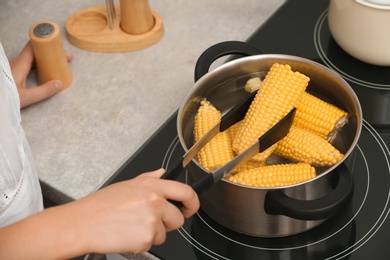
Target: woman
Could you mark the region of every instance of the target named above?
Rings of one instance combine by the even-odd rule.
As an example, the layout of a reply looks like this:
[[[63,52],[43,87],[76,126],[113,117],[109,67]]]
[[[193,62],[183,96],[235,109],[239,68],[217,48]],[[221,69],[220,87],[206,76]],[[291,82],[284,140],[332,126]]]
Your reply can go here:
[[[100,253],[145,252],[153,245],[158,245],[165,241],[166,233],[180,227],[184,221],[184,217],[191,217],[199,208],[198,197],[191,187],[180,182],[158,179],[164,173],[163,169],[142,174],[134,179],[111,185],[77,201],[43,210],[41,190],[28,143],[21,125],[20,108],[33,104],[58,93],[62,85],[60,81],[54,80],[33,88],[26,88],[26,79],[34,60],[31,44],[28,42],[18,57],[9,64],[0,42],[0,192],[0,259],[66,259],[90,253]],[[181,201],[184,206],[182,212],[166,199]],[[67,54],[68,62],[73,58]]]

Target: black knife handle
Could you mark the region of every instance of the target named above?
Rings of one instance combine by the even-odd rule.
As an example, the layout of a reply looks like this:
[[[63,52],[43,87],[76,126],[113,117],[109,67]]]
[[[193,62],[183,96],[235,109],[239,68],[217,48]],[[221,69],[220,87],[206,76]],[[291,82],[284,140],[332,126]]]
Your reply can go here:
[[[181,210],[182,210],[184,206],[182,202],[178,201],[176,201],[168,199],[169,202]]]
[[[212,174],[210,173],[209,173],[198,181],[192,184],[191,186],[198,195],[202,194],[205,191],[212,187],[214,183],[214,179]],[[183,207],[183,206],[182,202],[171,200],[167,200],[171,203],[177,207],[177,208],[182,209]]]
[[[208,173],[202,178],[198,181],[192,184],[191,186],[198,195],[202,194],[205,191],[212,187],[214,183],[214,176],[210,173]]]
[[[173,180],[177,179],[184,169],[183,164],[183,157],[181,157],[175,161],[167,170],[161,177],[161,179],[164,179]]]

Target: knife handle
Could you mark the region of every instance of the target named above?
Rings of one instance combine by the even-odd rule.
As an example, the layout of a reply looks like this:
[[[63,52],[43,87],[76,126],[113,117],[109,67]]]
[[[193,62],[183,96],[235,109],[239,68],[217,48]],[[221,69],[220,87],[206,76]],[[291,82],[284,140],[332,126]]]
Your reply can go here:
[[[210,173],[208,173],[208,174],[196,182],[191,185],[191,186],[198,195],[202,194],[205,191],[212,187],[214,183],[214,178],[212,174]]]
[[[178,178],[181,172],[183,172],[184,169],[183,164],[183,157],[181,157],[175,161],[167,170],[161,177],[161,179],[174,180]]]
[[[205,191],[212,187],[214,183],[214,179],[212,174],[210,173],[209,173],[198,181],[192,184],[191,186],[198,195],[198,196],[204,192]],[[181,209],[184,207],[183,203],[179,201],[169,200],[167,200],[178,208]]]

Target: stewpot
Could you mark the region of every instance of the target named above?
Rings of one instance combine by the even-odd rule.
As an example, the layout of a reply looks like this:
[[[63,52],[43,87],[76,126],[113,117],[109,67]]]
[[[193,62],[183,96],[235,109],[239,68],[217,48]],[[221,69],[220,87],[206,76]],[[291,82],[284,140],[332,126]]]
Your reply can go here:
[[[390,35],[389,31],[390,25],[390,0],[331,0],[329,6],[328,20],[329,28],[333,37],[340,47],[352,56],[362,61],[375,65],[386,66],[390,66]]]
[[[260,54],[256,48],[246,43],[233,41],[216,44],[209,48],[200,56],[195,69],[195,78],[196,82],[184,98],[178,112],[177,127],[180,143],[186,152],[193,143],[193,121],[201,99],[206,98],[224,113],[249,94],[244,89],[245,81],[254,76],[263,77],[274,62],[289,64],[293,70],[299,71],[310,77],[310,81],[307,91],[349,112],[349,121],[334,141],[334,145],[344,154],[344,158],[337,164],[329,168],[317,169],[317,176],[313,179],[296,185],[274,188],[261,188],[245,186],[222,180],[200,196],[202,209],[213,219],[222,225],[237,232],[253,236],[266,237],[274,237],[292,235],[313,228],[333,216],[340,213],[349,202],[353,191],[353,177],[354,151],[361,132],[362,124],[362,113],[359,101],[351,87],[339,75],[327,68],[313,61],[294,56],[277,54]],[[189,163],[190,182],[197,180],[209,173],[194,159]],[[211,64],[218,58],[230,54],[239,54],[247,56],[230,61],[208,72]]]

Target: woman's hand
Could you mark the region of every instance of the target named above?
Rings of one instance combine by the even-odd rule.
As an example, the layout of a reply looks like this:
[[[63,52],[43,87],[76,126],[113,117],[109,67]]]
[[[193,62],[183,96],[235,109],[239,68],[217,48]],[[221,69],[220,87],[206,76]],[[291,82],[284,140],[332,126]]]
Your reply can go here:
[[[156,171],[142,174],[130,180],[119,182],[108,186],[77,201],[55,207],[50,208],[0,230],[0,259],[59,259],[68,259],[89,253],[122,253],[129,252],[136,253],[148,251],[152,245],[162,244],[166,238],[166,233],[182,226],[184,222],[184,218],[192,216],[199,208],[198,196],[190,186],[176,181],[159,179],[165,171],[161,169]],[[182,211],[168,201],[168,199],[182,202],[184,206]]]
[[[38,102],[52,96],[60,91],[62,84],[61,80],[52,80],[44,83],[44,84],[31,88],[26,88],[26,80],[28,75],[30,71],[33,66],[34,60],[34,55],[32,47],[29,41],[25,46],[21,52],[18,57],[11,61],[10,60],[10,65],[11,69],[20,98],[21,109],[22,108]],[[70,53],[65,53],[66,59],[70,61],[74,58]]]
[[[184,222],[184,217],[190,217],[199,209],[199,203],[197,195],[191,187],[182,183],[176,181],[159,179],[165,170],[161,169],[160,170],[142,174],[131,180],[111,185],[78,202],[90,213],[88,217],[90,227],[85,229],[85,237],[90,236],[90,241],[89,245],[92,252],[97,252],[98,249],[100,253],[115,252],[144,252],[150,249],[151,245],[157,245],[161,244],[165,241],[167,232],[174,230],[182,226]],[[182,211],[166,200],[168,199],[182,202],[184,206]]]

